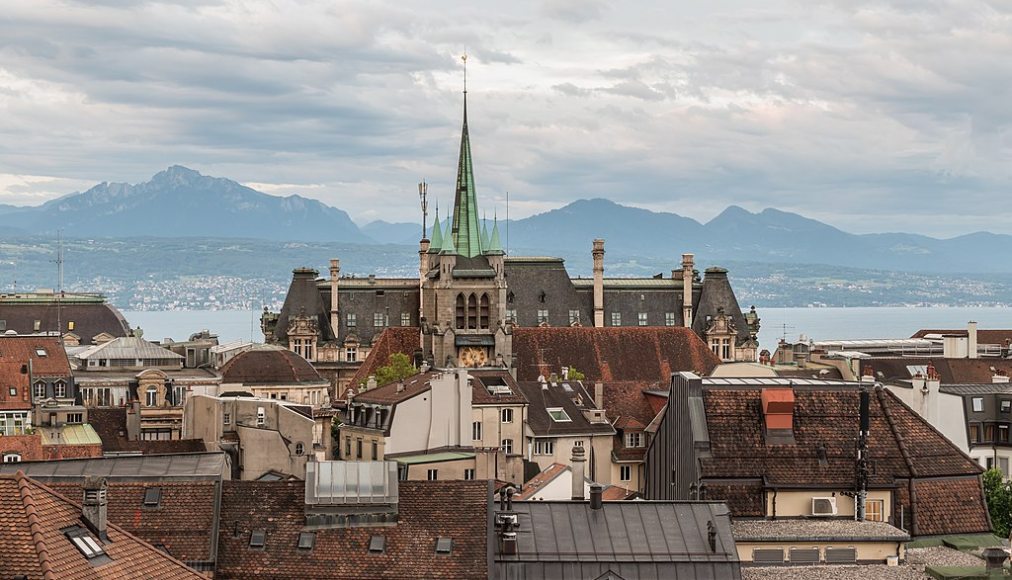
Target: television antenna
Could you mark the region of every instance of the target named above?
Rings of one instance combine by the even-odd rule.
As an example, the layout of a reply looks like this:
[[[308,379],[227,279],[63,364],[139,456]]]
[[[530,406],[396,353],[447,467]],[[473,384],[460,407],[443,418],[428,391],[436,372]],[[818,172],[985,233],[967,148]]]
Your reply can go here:
[[[781,337],[782,341],[786,342],[787,334],[787,330],[794,330],[795,326],[783,323],[779,325],[782,331]]]

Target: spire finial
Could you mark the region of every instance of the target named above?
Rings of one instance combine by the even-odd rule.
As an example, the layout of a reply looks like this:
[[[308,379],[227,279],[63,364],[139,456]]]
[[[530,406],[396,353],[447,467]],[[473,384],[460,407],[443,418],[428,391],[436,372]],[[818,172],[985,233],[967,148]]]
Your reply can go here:
[[[463,92],[466,96],[467,90],[466,86],[467,76],[467,67],[466,69],[468,56],[466,52],[460,57],[463,63]]]

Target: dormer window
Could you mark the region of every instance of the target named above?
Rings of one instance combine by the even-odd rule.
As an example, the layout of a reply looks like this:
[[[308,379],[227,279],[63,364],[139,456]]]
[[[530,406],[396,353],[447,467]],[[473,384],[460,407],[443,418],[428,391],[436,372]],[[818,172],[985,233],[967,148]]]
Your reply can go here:
[[[385,549],[385,537],[378,535],[373,535],[370,539],[368,550],[371,553],[376,554],[380,554],[384,553]]]
[[[66,387],[66,383],[63,381],[57,381],[54,385],[54,396],[57,398],[64,398],[67,396]]]
[[[548,408],[546,410],[553,421],[558,422],[571,422],[571,419],[563,408]]]
[[[642,433],[637,431],[638,432],[629,432],[625,433],[625,447],[630,448],[636,448],[643,447],[643,438]]]
[[[265,547],[266,539],[266,531],[262,529],[252,530],[250,537],[249,546],[251,548],[257,548],[261,549]]]
[[[46,394],[46,385],[43,381],[39,381],[34,384],[33,389],[33,396],[38,399],[45,398]]]

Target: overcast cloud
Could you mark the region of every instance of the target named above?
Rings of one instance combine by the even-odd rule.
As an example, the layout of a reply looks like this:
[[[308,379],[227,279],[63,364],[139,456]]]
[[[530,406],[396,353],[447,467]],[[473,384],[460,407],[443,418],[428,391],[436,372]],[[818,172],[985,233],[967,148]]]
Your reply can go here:
[[[707,220],[730,204],[795,211],[853,232],[910,231],[946,237],[983,229],[1012,234],[1012,5],[1009,1],[942,0],[732,0],[677,3],[586,0],[492,2],[188,1],[98,1],[4,0],[0,20],[0,203],[35,204],[104,181],[139,182],[176,163],[276,194],[298,193],[346,209],[357,222],[418,220],[416,181],[424,177],[444,208],[452,199],[461,106],[461,52],[469,51],[469,117],[480,207],[503,215],[509,190],[511,217],[521,217],[591,196]]]

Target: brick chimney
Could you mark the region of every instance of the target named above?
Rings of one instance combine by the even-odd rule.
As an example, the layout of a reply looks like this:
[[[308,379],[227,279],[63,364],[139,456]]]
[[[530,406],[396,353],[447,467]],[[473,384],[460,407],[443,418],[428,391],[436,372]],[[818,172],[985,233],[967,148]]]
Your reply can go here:
[[[761,400],[767,444],[786,444],[793,443],[793,413],[795,400],[793,387],[772,387],[762,389]]]
[[[603,327],[605,320],[603,292],[604,261],[604,256],[605,252],[603,239],[595,239],[593,242],[593,293],[594,327]]]
[[[85,476],[83,484],[82,518],[89,529],[104,541],[108,541],[107,532],[107,478],[96,476]]]
[[[571,458],[572,486],[572,490],[571,499],[575,501],[581,501],[585,499],[584,490],[585,468],[585,451],[583,447],[574,445]]]

